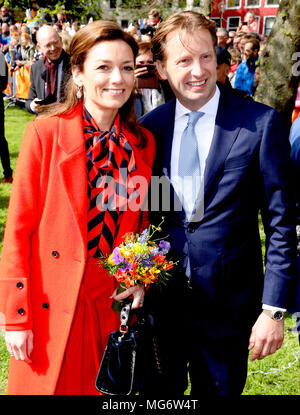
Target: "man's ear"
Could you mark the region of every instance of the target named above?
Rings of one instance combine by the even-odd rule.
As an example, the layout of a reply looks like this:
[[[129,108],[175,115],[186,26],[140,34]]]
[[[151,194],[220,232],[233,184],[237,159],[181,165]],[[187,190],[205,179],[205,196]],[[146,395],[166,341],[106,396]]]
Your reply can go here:
[[[159,60],[158,59],[155,63],[157,71],[159,75],[159,77],[163,80],[167,80],[167,74],[165,69],[161,61]]]

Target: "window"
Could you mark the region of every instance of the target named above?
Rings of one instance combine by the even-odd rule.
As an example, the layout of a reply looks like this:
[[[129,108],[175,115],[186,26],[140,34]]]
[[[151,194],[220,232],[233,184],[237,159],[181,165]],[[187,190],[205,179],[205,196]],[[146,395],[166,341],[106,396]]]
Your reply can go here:
[[[263,31],[264,35],[269,36],[270,33],[275,20],[275,18],[274,16],[264,17],[264,27]]]
[[[128,20],[121,20],[121,27],[123,28],[127,28],[129,23]]]
[[[213,20],[216,24],[216,28],[220,28],[221,26],[221,18],[210,18],[210,20]]]
[[[227,28],[228,32],[230,30],[236,30],[240,24],[240,17],[228,17],[227,22]]]
[[[259,7],[261,6],[260,2],[261,4],[261,0],[246,0],[246,7]]]
[[[268,7],[274,7],[279,6],[279,0],[266,0],[265,2],[265,6]]]
[[[110,0],[109,2],[109,6],[111,9],[115,9],[116,7],[116,5],[117,1],[115,0]]]
[[[240,8],[241,6],[241,1],[239,0],[226,0],[226,8],[230,9],[231,8]]]

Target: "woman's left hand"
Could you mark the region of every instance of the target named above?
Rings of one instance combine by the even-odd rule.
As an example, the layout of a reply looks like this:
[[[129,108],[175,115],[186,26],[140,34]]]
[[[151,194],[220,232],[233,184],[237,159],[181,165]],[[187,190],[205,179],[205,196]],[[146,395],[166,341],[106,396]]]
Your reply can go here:
[[[145,288],[141,285],[136,285],[127,289],[121,293],[120,294],[116,294],[117,290],[116,289],[112,295],[112,298],[117,301],[121,301],[126,298],[132,295],[133,297],[132,309],[142,308],[144,302]]]

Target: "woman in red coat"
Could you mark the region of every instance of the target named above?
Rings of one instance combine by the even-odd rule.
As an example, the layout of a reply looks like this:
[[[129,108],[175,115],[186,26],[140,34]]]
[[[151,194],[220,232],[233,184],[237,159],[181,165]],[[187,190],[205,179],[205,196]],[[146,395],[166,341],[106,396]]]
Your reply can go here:
[[[114,278],[97,264],[99,257],[110,253],[114,246],[118,246],[127,231],[138,232],[148,226],[147,218],[142,210],[150,179],[155,150],[153,135],[135,123],[133,104],[134,62],[139,48],[133,38],[113,22],[97,21],[81,29],[74,37],[70,47],[72,76],[67,87],[67,97],[64,103],[53,104],[34,121],[28,125],[21,147],[11,195],[0,267],[0,309],[6,334],[6,346],[11,355],[7,394],[97,394],[94,383],[109,333],[118,328],[119,316],[111,310],[112,301],[133,295],[133,309],[142,306],[144,293],[140,286],[132,287],[117,296],[113,294],[116,287]]]

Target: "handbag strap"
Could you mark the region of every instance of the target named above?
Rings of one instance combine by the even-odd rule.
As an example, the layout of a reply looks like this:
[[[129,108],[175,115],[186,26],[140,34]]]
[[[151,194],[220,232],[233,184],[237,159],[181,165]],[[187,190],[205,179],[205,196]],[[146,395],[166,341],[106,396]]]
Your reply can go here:
[[[128,331],[128,325],[127,325],[131,309],[132,302],[126,302],[122,307],[120,313],[120,328],[119,330],[123,337]]]

